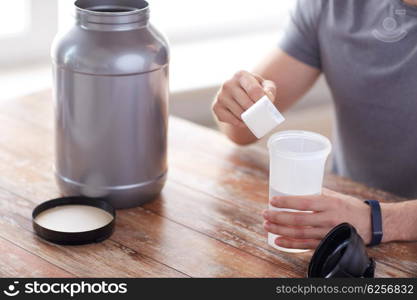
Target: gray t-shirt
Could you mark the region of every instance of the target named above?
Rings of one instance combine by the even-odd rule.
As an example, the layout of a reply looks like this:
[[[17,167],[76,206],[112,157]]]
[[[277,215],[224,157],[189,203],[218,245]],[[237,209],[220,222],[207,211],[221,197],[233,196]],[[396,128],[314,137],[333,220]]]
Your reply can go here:
[[[280,43],[280,48],[293,57],[322,71],[330,87],[335,105],[336,118],[334,148],[335,162],[335,172],[374,187],[389,191],[399,195],[411,198],[417,198],[417,7],[408,5],[400,0],[299,0],[284,36]]]

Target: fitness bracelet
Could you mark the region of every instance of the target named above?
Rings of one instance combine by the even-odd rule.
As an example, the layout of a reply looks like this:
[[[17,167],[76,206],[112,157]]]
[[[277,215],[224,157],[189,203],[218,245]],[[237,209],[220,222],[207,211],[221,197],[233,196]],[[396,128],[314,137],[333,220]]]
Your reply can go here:
[[[375,200],[366,200],[365,203],[368,204],[371,208],[371,213],[372,233],[372,237],[371,242],[367,245],[370,246],[374,246],[380,244],[382,240],[383,235],[382,222],[381,208],[379,202]]]

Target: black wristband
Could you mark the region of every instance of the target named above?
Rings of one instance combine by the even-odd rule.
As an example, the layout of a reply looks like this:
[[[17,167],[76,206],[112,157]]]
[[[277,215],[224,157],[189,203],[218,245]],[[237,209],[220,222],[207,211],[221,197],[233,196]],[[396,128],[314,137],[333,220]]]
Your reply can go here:
[[[379,202],[375,200],[365,200],[367,201],[363,201],[371,207],[371,212],[372,234],[372,238],[370,244],[369,242],[369,246],[374,246],[380,244],[382,240],[383,235],[382,220],[381,210]]]

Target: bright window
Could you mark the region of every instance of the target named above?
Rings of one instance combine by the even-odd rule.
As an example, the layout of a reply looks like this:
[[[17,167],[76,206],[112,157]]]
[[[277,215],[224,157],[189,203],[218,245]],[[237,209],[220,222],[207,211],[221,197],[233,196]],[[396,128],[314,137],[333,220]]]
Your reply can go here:
[[[28,13],[29,9],[29,1],[25,0],[15,0],[11,1],[5,1],[2,3],[2,7],[0,11],[0,38],[21,34],[27,29],[29,25],[30,17]]]
[[[255,1],[251,0],[212,0],[208,1],[182,0],[169,1],[165,0],[149,0],[151,11],[151,21],[165,32],[172,43],[212,38],[216,38],[229,35],[242,35],[266,31],[277,31],[282,24],[295,0],[259,0]]]
[[[26,64],[49,59],[49,51],[51,42],[57,30],[57,0],[11,0],[7,1],[2,1],[0,13],[0,67],[7,66],[15,67],[19,65],[26,65]]]

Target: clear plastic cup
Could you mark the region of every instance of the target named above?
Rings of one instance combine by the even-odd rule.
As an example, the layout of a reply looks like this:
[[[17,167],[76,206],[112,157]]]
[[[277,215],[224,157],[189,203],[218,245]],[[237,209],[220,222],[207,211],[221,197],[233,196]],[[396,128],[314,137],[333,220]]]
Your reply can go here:
[[[315,133],[304,131],[283,131],[275,134],[271,136],[268,142],[268,146],[270,155],[270,199],[275,196],[284,195],[292,195],[296,196],[321,194],[321,192],[325,165],[327,158],[331,151],[331,142],[325,137]],[[298,253],[308,251],[304,249],[291,249],[280,247],[275,244],[275,240],[278,236],[268,232],[268,244],[276,249],[287,252]],[[275,208],[270,205],[269,208],[276,211],[295,211],[297,210]]]

